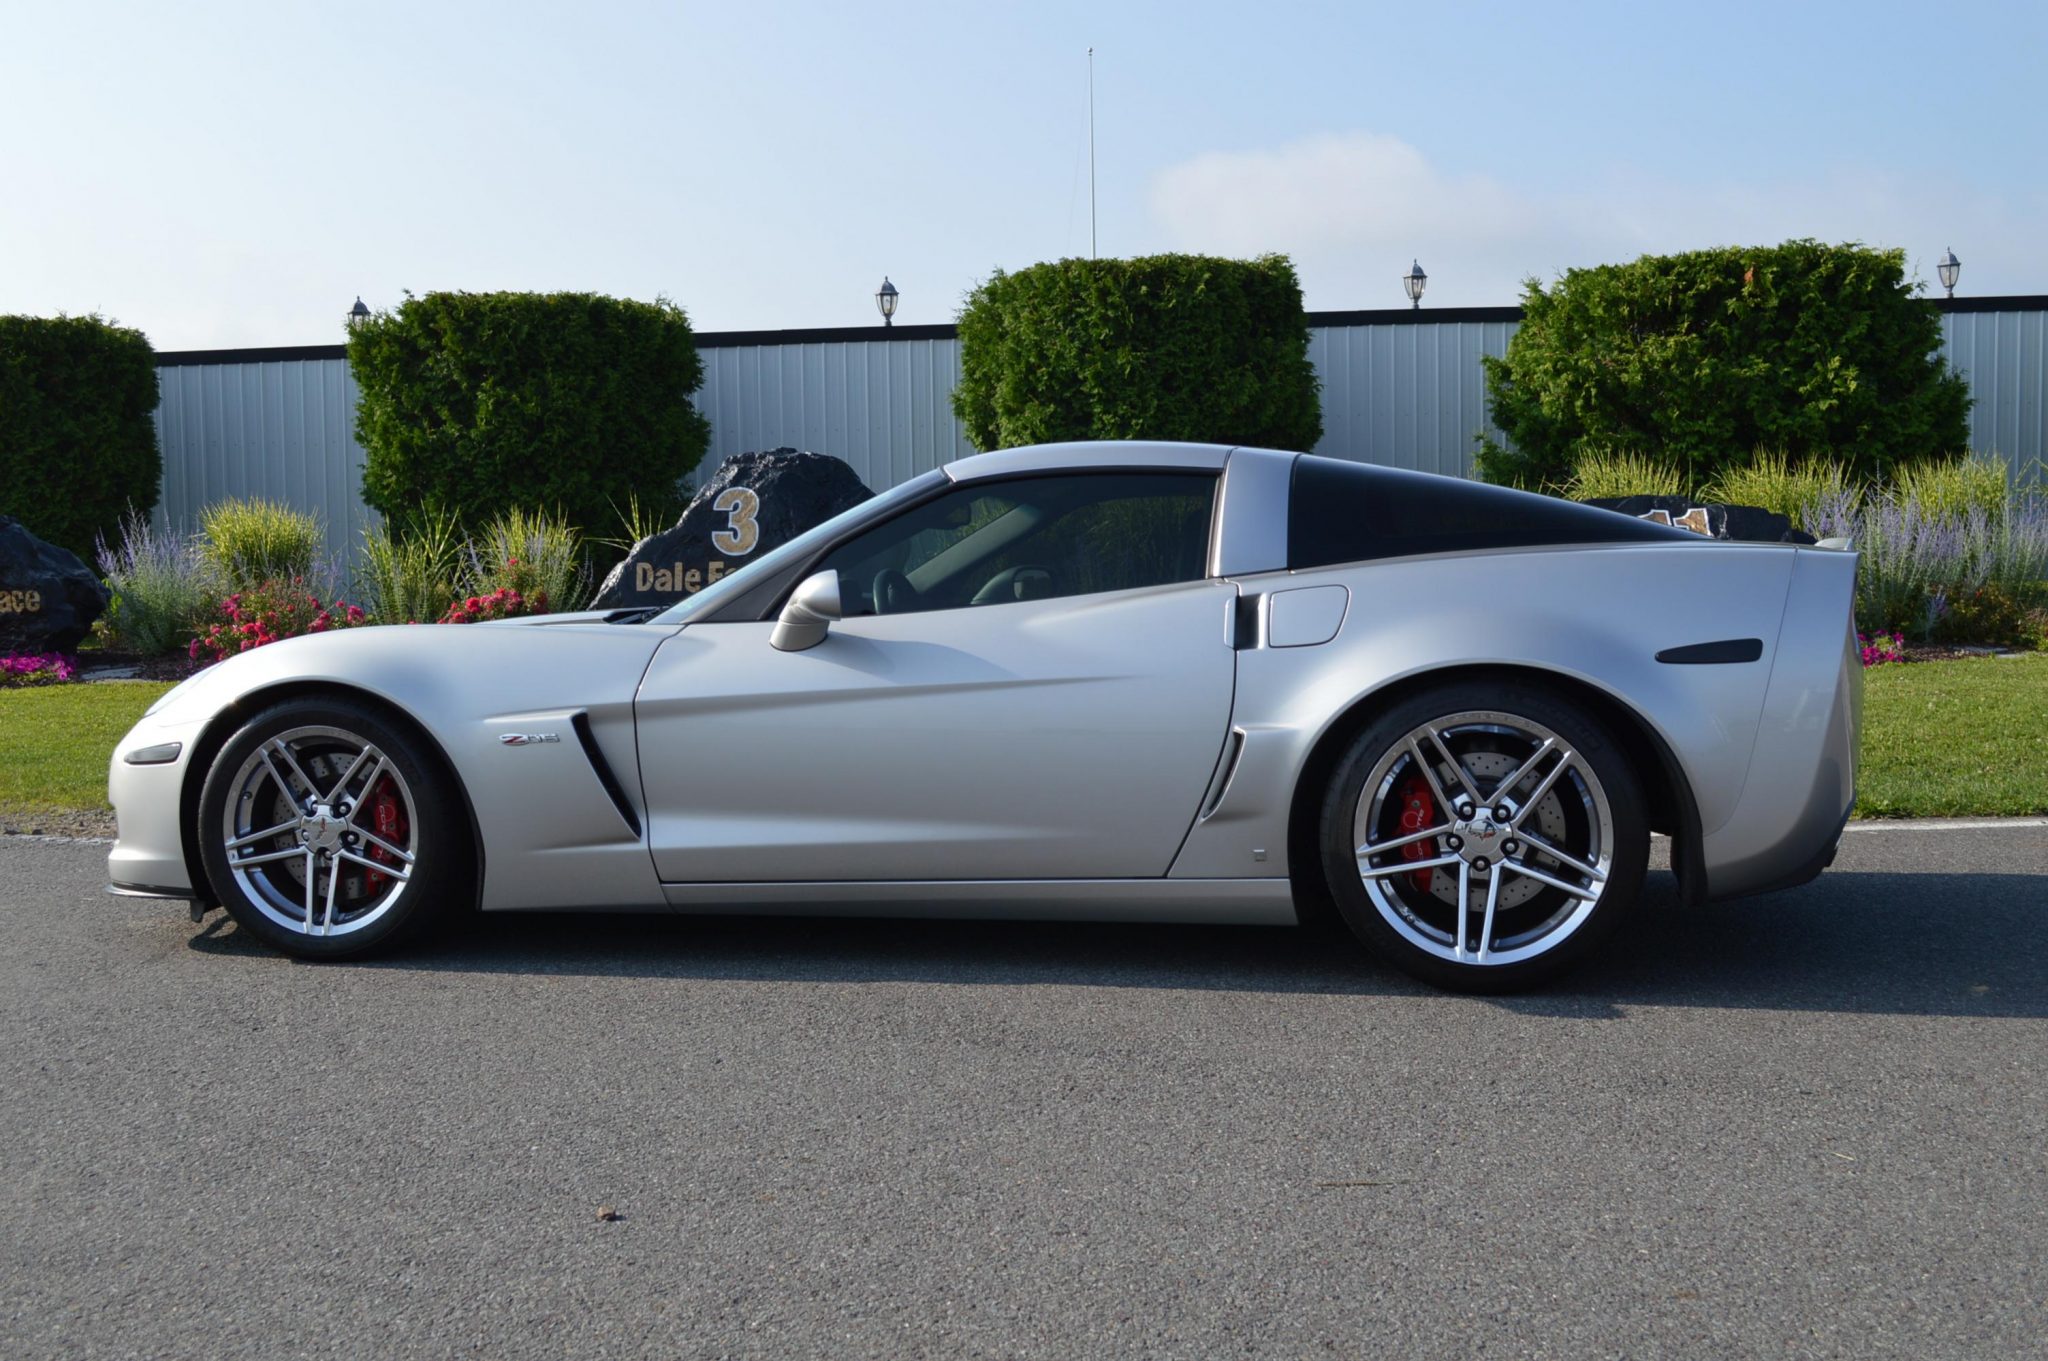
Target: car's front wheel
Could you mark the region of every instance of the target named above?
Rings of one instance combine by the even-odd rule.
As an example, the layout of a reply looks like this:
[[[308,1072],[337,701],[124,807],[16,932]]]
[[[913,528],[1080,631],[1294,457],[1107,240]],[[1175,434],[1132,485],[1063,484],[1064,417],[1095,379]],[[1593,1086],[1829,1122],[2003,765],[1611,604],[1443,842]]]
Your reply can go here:
[[[1638,897],[1647,859],[1648,834],[1639,782],[1625,754],[1596,719],[1568,699],[1535,683],[1462,682],[1410,696],[1369,722],[1337,765],[1324,801],[1320,830],[1325,875],[1343,917],[1356,935],[1382,957],[1429,983],[1466,991],[1502,991],[1531,985],[1569,966],[1613,930]]]
[[[415,737],[367,706],[337,698],[283,702],[256,714],[218,751],[201,790],[198,833],[208,878],[216,894],[240,926],[273,947],[304,958],[333,959],[362,955],[415,932],[449,904],[469,896],[472,862],[467,826],[452,780]]]

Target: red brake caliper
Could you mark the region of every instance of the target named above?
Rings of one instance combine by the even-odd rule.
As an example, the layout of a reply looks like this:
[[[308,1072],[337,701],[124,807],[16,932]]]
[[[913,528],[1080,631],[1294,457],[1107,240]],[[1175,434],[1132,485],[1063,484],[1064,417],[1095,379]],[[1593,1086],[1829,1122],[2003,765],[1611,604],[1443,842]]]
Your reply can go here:
[[[1420,832],[1436,824],[1437,811],[1428,786],[1419,774],[1411,774],[1396,791],[1403,805],[1398,827],[1403,835]],[[1429,840],[1410,842],[1399,849],[1403,858],[1412,861],[1434,858],[1436,850]],[[1426,893],[1431,890],[1434,871],[1430,869],[1413,871],[1410,875],[1411,882],[1418,891]]]
[[[381,780],[371,798],[372,825],[378,837],[394,845],[403,845],[408,835],[404,813],[389,776]],[[382,891],[388,876],[373,870],[365,873],[365,893],[371,896]],[[393,863],[395,858],[375,842],[370,844],[367,858],[382,863]]]

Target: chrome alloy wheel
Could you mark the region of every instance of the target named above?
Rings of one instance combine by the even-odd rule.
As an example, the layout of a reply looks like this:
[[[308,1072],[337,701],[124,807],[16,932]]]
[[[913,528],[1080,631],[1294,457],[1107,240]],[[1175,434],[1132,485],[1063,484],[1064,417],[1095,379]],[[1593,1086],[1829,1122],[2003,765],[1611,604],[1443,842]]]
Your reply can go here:
[[[386,754],[360,736],[332,726],[296,727],[265,739],[237,770],[221,819],[222,844],[232,875],[250,903],[281,928],[309,936],[342,936],[362,929],[389,913],[407,889],[418,853],[419,816],[407,781]]]
[[[1556,733],[1530,719],[1503,712],[1473,709],[1416,726],[1382,755],[1364,782],[1353,824],[1357,866],[1365,891],[1386,924],[1413,945],[1441,959],[1464,965],[1505,966],[1548,953],[1570,938],[1592,915],[1607,887],[1617,840],[1607,792],[1588,762]]]

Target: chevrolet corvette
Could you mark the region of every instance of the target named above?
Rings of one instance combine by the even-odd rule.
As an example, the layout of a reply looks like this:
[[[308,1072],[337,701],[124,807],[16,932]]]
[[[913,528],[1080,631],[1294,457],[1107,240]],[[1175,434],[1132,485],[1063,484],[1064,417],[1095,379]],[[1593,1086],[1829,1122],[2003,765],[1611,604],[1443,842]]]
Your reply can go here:
[[[120,831],[109,858],[112,891],[218,905],[261,942],[302,957],[333,960],[391,947],[437,918],[476,908],[1341,924],[1382,959],[1440,986],[1485,992],[1533,985],[1585,956],[1625,921],[1642,892],[1652,832],[1666,835],[1682,904],[1800,885],[1829,864],[1853,803],[1861,681],[1851,613],[1855,555],[1838,547],[1716,542],[1680,528],[1474,482],[1254,447],[1095,442],[973,455],[892,488],[673,605],[450,626],[356,628],[274,642],[205,669],[161,698],[113,752],[109,783]]]

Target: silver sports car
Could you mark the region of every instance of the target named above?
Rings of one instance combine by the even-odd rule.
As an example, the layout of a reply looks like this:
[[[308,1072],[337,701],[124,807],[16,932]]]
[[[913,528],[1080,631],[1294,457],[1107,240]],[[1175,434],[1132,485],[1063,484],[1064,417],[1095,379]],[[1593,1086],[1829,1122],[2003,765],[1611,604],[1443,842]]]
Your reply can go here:
[[[460,627],[365,627],[265,645],[200,673],[160,699],[114,751],[109,781],[120,834],[108,862],[115,891],[221,903],[255,937],[309,959],[356,956],[464,908],[1342,923],[1389,962],[1448,988],[1525,986],[1583,955],[1616,927],[1640,895],[1652,831],[1665,833],[1686,903],[1799,885],[1828,865],[1852,804],[1861,683],[1851,613],[1855,556],[1841,550],[1708,541],[1681,529],[1481,484],[1278,451],[1201,445],[1091,443],[1014,449],[967,458],[878,495],[669,609],[559,615]]]

